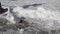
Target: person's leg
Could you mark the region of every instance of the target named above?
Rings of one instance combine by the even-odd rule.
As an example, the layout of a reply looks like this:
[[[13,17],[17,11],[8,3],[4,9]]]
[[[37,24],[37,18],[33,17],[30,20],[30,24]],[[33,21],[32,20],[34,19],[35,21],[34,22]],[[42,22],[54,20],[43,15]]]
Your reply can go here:
[[[1,1],[0,3],[0,9],[1,7]]]
[[[0,14],[1,12],[1,1],[0,3]]]

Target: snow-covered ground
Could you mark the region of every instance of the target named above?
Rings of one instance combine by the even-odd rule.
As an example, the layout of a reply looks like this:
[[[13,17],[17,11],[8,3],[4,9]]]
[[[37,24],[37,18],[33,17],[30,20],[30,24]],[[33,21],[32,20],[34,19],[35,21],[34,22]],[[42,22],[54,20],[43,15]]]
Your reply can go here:
[[[24,17],[27,19],[24,19],[30,22],[37,23],[39,25],[40,25],[42,21],[44,25],[45,24],[44,28],[45,26],[45,28],[49,28],[53,26],[55,28],[57,29],[60,28],[60,11],[59,13],[60,9],[60,3],[59,5],[60,1],[60,0],[0,0],[1,4],[2,2],[2,7],[4,8],[8,8],[9,9],[8,12],[5,13],[0,16],[3,16],[4,17],[12,23],[15,23],[20,21],[21,19],[19,18]],[[37,7],[31,6],[30,6],[27,8],[23,8],[23,6],[28,5],[39,4],[42,3],[42,5],[38,5]],[[44,3],[44,4],[43,5],[43,3]],[[55,27],[55,26],[56,26],[57,27]]]

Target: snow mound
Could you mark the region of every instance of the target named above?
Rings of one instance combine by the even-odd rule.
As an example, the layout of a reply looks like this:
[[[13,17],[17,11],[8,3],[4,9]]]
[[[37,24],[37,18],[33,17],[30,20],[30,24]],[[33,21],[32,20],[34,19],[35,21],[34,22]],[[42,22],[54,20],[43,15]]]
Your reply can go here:
[[[21,7],[15,7],[13,10],[13,14],[14,12],[17,17],[18,17],[22,16],[27,17],[38,19],[40,18],[51,19],[56,20],[60,20],[59,17],[60,17],[59,12],[48,10],[44,9],[46,8],[40,7],[39,7],[35,10],[28,9],[24,9]]]
[[[11,8],[7,7],[9,9],[6,13],[2,14],[5,18],[11,22],[16,23],[14,22],[19,22],[21,17],[23,17],[27,18],[27,17],[35,19],[41,19],[39,18],[44,19],[48,19],[59,20],[60,22],[60,12],[56,11],[48,10],[43,7],[37,7],[37,9],[35,10],[29,9],[25,9],[21,7],[18,6],[14,8],[12,7],[13,8],[9,7]],[[5,8],[6,8],[6,7],[5,6]],[[11,9],[13,10],[10,10]]]

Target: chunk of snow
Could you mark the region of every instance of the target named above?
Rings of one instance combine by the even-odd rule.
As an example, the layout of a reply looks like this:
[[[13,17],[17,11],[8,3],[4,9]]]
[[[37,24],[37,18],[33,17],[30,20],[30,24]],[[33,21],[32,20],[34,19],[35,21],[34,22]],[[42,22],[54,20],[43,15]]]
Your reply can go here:
[[[25,29],[18,29],[18,31],[17,32],[22,34],[24,30]]]

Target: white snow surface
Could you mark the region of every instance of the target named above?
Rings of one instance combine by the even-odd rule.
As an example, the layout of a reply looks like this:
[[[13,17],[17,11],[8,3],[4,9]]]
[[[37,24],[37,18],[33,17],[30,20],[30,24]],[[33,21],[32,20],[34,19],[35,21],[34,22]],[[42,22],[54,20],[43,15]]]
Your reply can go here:
[[[54,10],[50,11],[52,10],[47,10],[43,7],[37,7],[37,9],[35,10],[28,9],[24,9],[21,7],[15,7],[13,10],[13,11],[18,17],[21,16],[33,18],[37,19],[42,18],[49,19],[60,20],[59,17],[60,19],[60,13],[59,15],[60,12],[52,11]]]
[[[4,8],[8,8],[9,9],[8,12],[7,12],[3,14],[2,13],[3,17],[4,17],[12,23],[15,23],[20,21],[21,19],[19,18],[24,17],[25,17],[27,21],[31,22],[31,21],[39,24],[40,23],[40,19],[42,19],[43,24],[44,23],[46,22],[43,22],[45,19],[47,23],[46,28],[48,26],[49,27],[50,26],[54,26],[51,24],[55,22],[53,22],[51,23],[50,21],[54,21],[55,20],[59,22],[60,24],[60,14],[59,10],[60,8],[56,8],[55,6],[59,6],[59,2],[60,1],[54,0],[26,0],[28,1],[24,0],[16,0],[18,1],[14,0],[0,0],[2,4],[3,9]],[[40,3],[44,3],[46,4],[36,7],[31,6],[26,9],[22,8],[22,6],[27,5],[31,5],[36,3],[39,4]],[[56,5],[57,3],[58,5]],[[48,19],[49,21],[47,21]],[[57,1],[57,2],[56,3],[56,1]],[[31,7],[31,8],[30,9],[30,7]],[[35,8],[37,9],[34,9]],[[49,23],[49,26],[48,25]]]
[[[6,13],[4,13],[8,15],[4,16],[9,20],[15,22],[18,22],[19,21],[21,17],[26,17],[24,18],[30,17],[28,18],[38,19],[42,18],[47,19],[59,20],[60,22],[60,12],[59,12],[52,10],[48,10],[43,7],[37,7],[37,9],[36,10],[26,9],[25,9],[21,7],[17,6],[18,7],[13,8],[12,13],[9,11]],[[4,14],[3,13],[3,15],[4,15]],[[15,20],[16,21],[14,21],[14,20]]]
[[[34,22],[38,24],[39,25],[34,26],[40,28],[40,27],[42,24],[44,28],[46,28],[55,27],[51,29],[53,29],[56,28],[54,29],[58,28],[56,29],[60,28],[60,0],[0,0],[2,4],[3,9],[4,8],[8,8],[9,10],[5,13],[3,15],[2,13],[0,17],[2,17],[2,16],[8,20],[12,23],[15,23],[20,21],[21,19],[19,18],[24,17],[25,17],[27,21],[32,22]],[[37,4],[40,3],[45,3],[45,4],[40,6],[40,5],[37,7],[30,6],[29,8],[25,9],[21,6],[28,5],[30,5],[35,4],[36,2]],[[43,20],[40,20],[41,19]],[[42,22],[42,23],[41,24],[41,22]],[[60,33],[59,32],[59,34],[60,34]]]
[[[29,22],[34,22],[37,23],[38,25],[42,25],[40,22],[43,22],[43,24],[45,24],[44,28],[49,28],[51,27],[54,26],[56,30],[56,26],[57,28],[60,28],[60,22],[59,21],[60,21],[60,12],[54,11],[54,10],[47,10],[47,9],[45,9],[44,7],[41,6],[41,7],[37,7],[38,8],[33,10],[32,9],[24,9],[25,8],[19,7],[19,6],[16,7],[15,8],[13,8],[12,13],[10,11],[6,12],[6,13],[2,14],[6,19],[9,20],[11,23],[16,23],[16,22],[19,22],[21,19],[20,19],[21,17],[25,17],[27,21],[29,21]],[[42,21],[39,20],[42,19]],[[57,21],[56,23],[54,22]],[[5,14],[7,14],[6,16]],[[54,21],[54,20],[56,20]],[[4,15],[5,15],[5,16]]]

